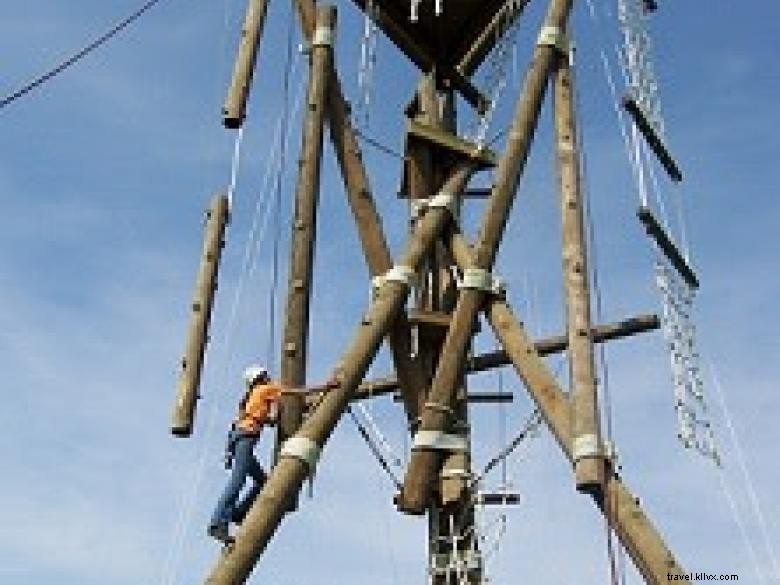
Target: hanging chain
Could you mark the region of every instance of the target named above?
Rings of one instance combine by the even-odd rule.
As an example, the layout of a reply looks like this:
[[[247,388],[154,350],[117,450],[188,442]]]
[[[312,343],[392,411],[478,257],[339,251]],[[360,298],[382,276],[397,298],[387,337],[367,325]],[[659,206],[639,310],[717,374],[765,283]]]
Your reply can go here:
[[[366,0],[363,34],[361,40],[360,62],[358,73],[358,89],[360,97],[355,115],[355,119],[358,126],[368,127],[374,83],[374,75],[377,58],[378,20],[380,16],[379,8],[375,0]]]
[[[519,29],[519,19],[515,19],[512,23],[511,11],[507,10],[503,13],[506,21],[496,28],[496,41],[494,49],[486,65],[487,71],[485,75],[485,92],[489,97],[488,106],[486,110],[480,114],[476,121],[476,127],[473,133],[473,140],[480,148],[486,144],[486,137],[489,130],[502,94],[507,85],[507,78],[510,64],[513,60],[517,42],[517,33]]]
[[[697,347],[695,326],[692,319],[694,292],[688,285],[680,280],[673,271],[663,260],[659,259],[656,264],[656,284],[662,296],[662,321],[664,336],[669,347],[675,398],[675,407],[678,419],[678,437],[685,447],[694,449],[705,456],[720,464],[720,458],[706,403]]]
[[[660,104],[658,83],[652,60],[652,44],[647,25],[648,13],[643,0],[618,0],[618,19],[623,37],[623,58],[628,77],[629,90],[632,96],[642,109],[647,119],[660,138],[664,139],[665,131]]]

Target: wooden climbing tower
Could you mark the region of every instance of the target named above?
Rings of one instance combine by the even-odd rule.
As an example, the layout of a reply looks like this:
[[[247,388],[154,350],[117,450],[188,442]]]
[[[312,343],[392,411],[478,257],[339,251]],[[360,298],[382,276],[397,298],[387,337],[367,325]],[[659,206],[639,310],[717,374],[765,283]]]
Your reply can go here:
[[[549,0],[546,15],[530,42],[534,47],[502,152],[486,147],[484,139],[458,136],[457,98],[484,116],[490,112],[492,101],[473,81],[475,72],[500,41],[502,32],[523,16],[526,0],[360,0],[339,3],[339,9],[358,9],[370,14],[375,24],[419,70],[419,84],[405,111],[381,113],[406,117],[405,151],[399,184],[412,209],[408,239],[398,258],[391,256],[333,57],[338,8],[308,0],[294,0],[309,57],[309,80],[291,232],[290,266],[281,354],[281,379],[285,387],[278,433],[278,459],[263,490],[238,531],[234,546],[219,558],[204,582],[208,585],[235,585],[245,582],[287,513],[294,513],[298,495],[336,425],[353,402],[398,391],[412,438],[411,456],[394,503],[401,514],[428,515],[430,574],[431,583],[483,583],[483,564],[473,528],[476,497],[470,453],[470,402],[490,399],[468,391],[468,374],[511,364],[572,468],[574,488],[588,496],[603,514],[648,584],[659,585],[685,573],[613,463],[614,448],[602,436],[593,345],[660,327],[654,315],[634,317],[615,324],[593,323],[576,110],[568,28],[574,0]],[[533,340],[512,305],[512,291],[504,288],[496,260],[546,98],[552,99],[559,183],[567,330],[557,338]],[[296,390],[306,386],[306,364],[322,148],[326,133],[331,139],[370,274],[371,300],[362,315],[355,315],[353,338],[332,370],[340,385],[314,398]],[[172,427],[175,435],[191,434],[221,247],[228,216],[225,197],[218,196],[212,205]],[[269,0],[249,0],[233,77],[223,111],[225,127],[241,128]],[[680,174],[664,143],[653,136],[637,98],[629,96],[624,105],[671,173]],[[460,230],[461,205],[466,197],[480,198],[484,207],[478,236],[471,242]],[[363,379],[382,343],[391,348],[396,376],[371,382]],[[474,356],[471,345],[482,314],[501,346],[496,352]],[[568,350],[571,386],[563,389],[542,358],[546,355]],[[487,190],[470,189],[470,180],[478,171],[492,172],[492,186]],[[512,500],[512,494],[482,494],[482,503]]]

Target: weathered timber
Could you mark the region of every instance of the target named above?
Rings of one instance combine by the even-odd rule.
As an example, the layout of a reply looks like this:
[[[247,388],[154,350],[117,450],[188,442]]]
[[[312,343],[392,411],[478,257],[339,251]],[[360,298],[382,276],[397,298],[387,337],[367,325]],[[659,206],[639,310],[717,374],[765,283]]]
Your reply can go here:
[[[208,340],[209,325],[217,283],[218,272],[224,240],[224,236],[229,217],[228,198],[220,193],[213,198],[206,216],[204,243],[195,289],[192,311],[178,383],[172,418],[171,431],[173,435],[181,437],[190,437],[193,428],[205,351]]]
[[[305,387],[307,358],[310,302],[312,293],[313,265],[316,235],[317,211],[320,187],[320,171],[328,84],[332,73],[333,47],[324,41],[313,46],[310,55],[310,75],[301,149],[302,153],[295,196],[295,207],[292,223],[289,277],[281,358],[281,383],[286,388]],[[303,397],[296,394],[284,394],[281,399],[281,405],[276,444],[281,444],[296,432],[301,422],[305,405]],[[333,6],[318,7],[316,26],[324,32],[319,37],[325,40],[334,38],[336,11]]]
[[[540,43],[535,50],[531,66],[525,79],[522,97],[518,104],[508,140],[507,149],[496,170],[495,184],[484,217],[475,251],[474,263],[467,268],[491,269],[515,196],[520,177],[525,166],[551,72],[557,56],[556,47]],[[452,402],[484,293],[477,289],[462,289],[460,293],[427,403],[430,407],[423,410],[420,429],[427,431],[443,431],[448,421],[447,409],[451,408]],[[442,452],[434,449],[414,449],[405,476],[401,497],[397,498],[398,509],[411,514],[422,514],[430,503],[436,474],[442,462]],[[573,0],[551,0],[544,26],[565,31]]]
[[[511,360],[513,367],[537,405],[544,420],[562,451],[570,462],[574,462],[572,435],[571,404],[551,372],[535,349],[533,343],[505,300],[495,296],[486,300],[485,314],[497,338]],[[691,583],[683,577],[687,574],[676,560],[659,533],[639,505],[639,501],[625,486],[617,474],[611,472],[607,478],[603,498],[597,493],[592,494],[596,502],[628,551],[634,563],[649,585],[662,585],[667,582],[667,574],[678,577],[683,583]],[[474,254],[462,234],[451,232],[450,242],[453,255],[459,266],[466,267],[473,261],[470,257]]]
[[[383,274],[392,267],[393,262],[374,201],[356,134],[349,117],[349,107],[343,95],[336,72],[330,78],[328,92],[327,109],[331,141],[341,170],[349,205],[355,220],[362,248],[371,276],[377,276]],[[398,375],[408,420],[412,423],[418,415],[416,398],[418,391],[425,383],[420,369],[412,357],[410,328],[404,312],[400,312],[395,319],[389,332],[388,339],[395,368]],[[315,3],[311,0],[296,0],[301,27],[306,38],[311,39],[314,31]]]
[[[568,338],[568,349],[573,440],[575,447],[575,479],[577,490],[585,492],[599,492],[603,488],[605,469],[604,456],[600,451],[601,439],[596,384],[595,363],[591,330],[590,289],[584,220],[584,201],[579,164],[580,158],[574,100],[574,78],[570,54],[560,53],[554,83],[554,113],[562,228],[562,252]]]
[[[268,0],[248,0],[246,15],[242,29],[234,68],[223,109],[223,124],[228,128],[235,129],[241,126],[246,116],[246,106],[255,70],[258,47],[266,19]]]
[[[321,402],[310,414],[293,438],[321,449],[327,441],[349,402],[351,395],[364,376],[395,316],[401,311],[409,293],[409,286],[403,282],[388,280],[380,287],[372,304],[357,329],[354,339],[342,356],[337,374],[340,385],[326,394]],[[248,578],[257,560],[277,528],[292,499],[296,497],[310,471],[307,463],[300,458],[283,453],[237,533],[234,545],[220,558],[205,582],[208,585],[238,585]],[[407,243],[398,264],[415,270],[451,219],[449,211],[442,208],[430,209],[418,224],[414,233]],[[445,192],[457,194],[461,193],[473,171],[472,167],[464,166],[456,169],[443,188]]]

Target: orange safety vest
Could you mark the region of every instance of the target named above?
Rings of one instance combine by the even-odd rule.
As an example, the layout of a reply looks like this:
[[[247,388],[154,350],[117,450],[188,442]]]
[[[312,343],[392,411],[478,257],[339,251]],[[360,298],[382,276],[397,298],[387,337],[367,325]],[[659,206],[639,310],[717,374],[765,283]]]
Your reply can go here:
[[[256,385],[249,391],[249,395],[240,409],[238,417],[236,421],[236,428],[253,435],[259,434],[263,426],[269,421],[269,415],[276,404],[279,400],[282,392],[282,387],[272,381],[268,383]]]

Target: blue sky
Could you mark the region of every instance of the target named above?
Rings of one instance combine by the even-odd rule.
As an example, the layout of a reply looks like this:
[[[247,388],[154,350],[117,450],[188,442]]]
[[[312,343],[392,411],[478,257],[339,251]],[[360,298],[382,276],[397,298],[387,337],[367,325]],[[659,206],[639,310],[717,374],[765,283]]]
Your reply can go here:
[[[240,277],[247,241],[279,115],[289,3],[272,3],[246,129],[233,221],[229,230],[196,434],[189,442],[169,437],[168,420],[200,243],[202,214],[211,194],[227,186],[234,137],[220,126],[219,113],[244,4],[233,1],[187,3],[167,0],[102,50],[23,100],[0,111],[0,199],[5,218],[0,238],[0,367],[4,373],[0,414],[0,513],[0,583],[34,585],[198,583],[219,552],[203,529],[225,477],[220,465],[223,431],[239,393],[238,376],[245,362],[267,359],[270,236],[259,243],[256,268]],[[685,202],[692,253],[703,284],[697,305],[699,338],[704,358],[715,365],[775,551],[780,540],[780,501],[776,455],[778,399],[778,218],[778,74],[776,25],[780,7],[764,2],[760,12],[725,3],[663,3],[653,25],[669,141],[687,177],[680,192]],[[608,353],[614,427],[627,483],[635,489],[685,567],[700,571],[739,574],[743,583],[779,583],[754,515],[729,432],[709,376],[707,390],[726,465],[723,476],[741,515],[759,570],[735,523],[715,469],[677,444],[670,373],[662,336],[657,333],[611,345]],[[345,584],[423,582],[425,521],[399,516],[391,506],[392,488],[346,421],[326,447],[311,501],[305,497],[300,512],[285,521],[251,581],[299,584],[315,577]],[[582,5],[576,15],[580,98],[605,321],[660,309],[652,282],[653,254],[634,215],[637,200],[598,59],[599,36]],[[607,572],[603,525],[588,500],[573,493],[569,471],[545,432],[508,466],[524,504],[509,513],[509,529],[488,569],[496,583],[522,578],[556,585],[605,583]],[[546,109],[499,260],[515,307],[535,334],[554,334],[562,328],[558,214],[550,142],[550,111]],[[330,149],[325,150],[310,375],[319,381],[339,356],[367,299],[366,273]],[[41,1],[0,6],[0,93],[7,94],[136,6],[136,2]],[[385,41],[379,43],[375,101],[368,132],[400,150],[400,110],[415,85],[413,71]],[[405,208],[396,197],[399,161],[366,146],[364,154],[394,251],[406,235]],[[340,2],[338,61],[346,94],[355,99],[361,20],[349,2]],[[500,446],[497,411],[475,406],[475,458],[483,462]],[[407,446],[397,405],[384,398],[370,407],[399,454]],[[517,399],[505,412],[510,435],[532,408],[510,373],[504,377]],[[493,127],[505,126],[524,66],[522,47]],[[523,48],[537,34],[539,2],[519,32]],[[294,173],[288,164],[280,222],[287,220]],[[474,388],[495,389],[496,375],[476,376]],[[301,136],[294,124],[288,160],[294,160]],[[479,204],[469,203],[466,228],[472,231]],[[298,57],[291,84],[297,89],[305,63]],[[387,372],[388,362],[383,352],[374,371]],[[480,337],[480,348],[494,344],[488,335]],[[641,582],[630,569],[627,583]],[[563,373],[559,357],[550,364]]]

